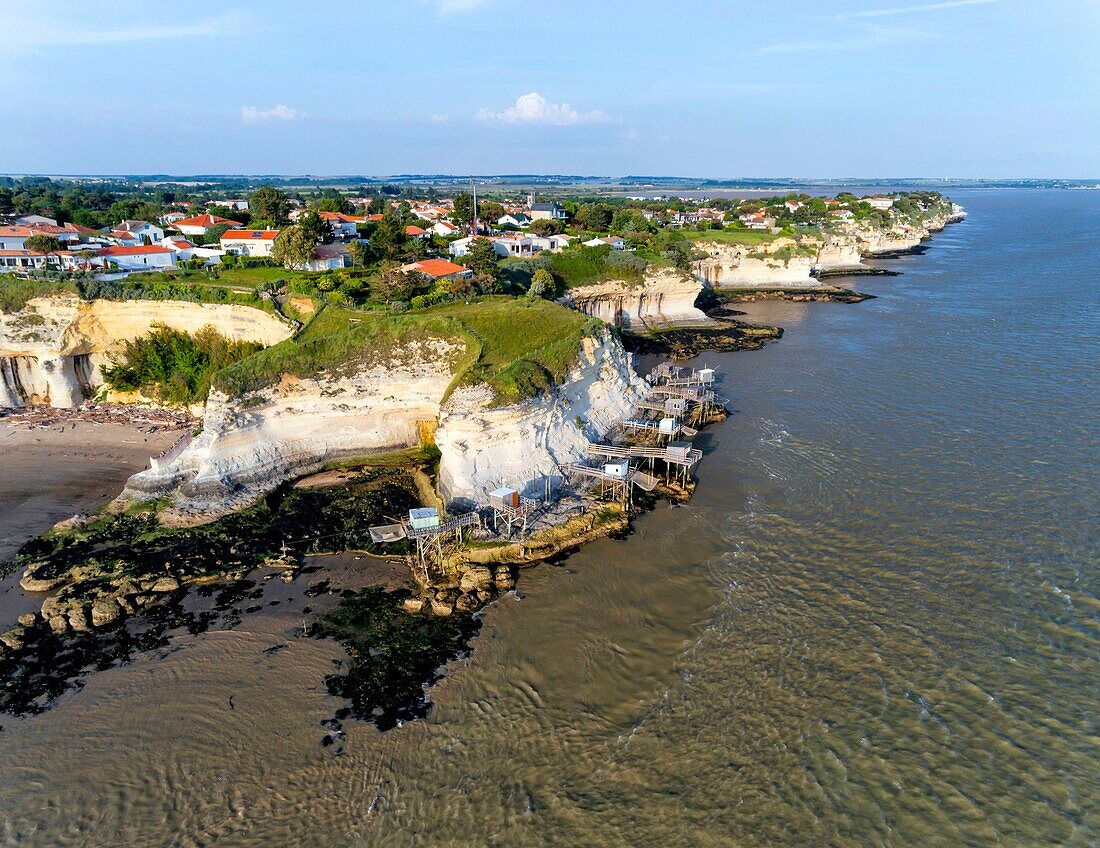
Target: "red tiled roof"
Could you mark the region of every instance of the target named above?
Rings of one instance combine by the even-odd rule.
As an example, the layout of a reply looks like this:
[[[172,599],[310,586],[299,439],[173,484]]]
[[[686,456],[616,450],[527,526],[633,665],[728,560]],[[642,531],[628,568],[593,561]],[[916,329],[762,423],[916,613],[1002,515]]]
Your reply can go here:
[[[408,225],[405,229],[406,235],[415,236],[424,235],[427,231],[424,229],[414,225]]]
[[[379,213],[375,214],[367,215],[366,221],[374,222],[381,221],[384,216]]]
[[[0,236],[15,237],[29,237],[35,234],[34,230],[27,226],[0,226]]]
[[[185,226],[206,227],[211,227],[222,224],[228,224],[235,227],[242,226],[241,222],[223,218],[207,213],[196,217],[182,219],[174,222],[175,227]]]
[[[140,245],[131,247],[115,246],[105,248],[100,251],[100,255],[111,256],[141,255],[144,254],[169,254],[174,252],[171,249],[159,246]]]
[[[467,270],[464,266],[458,265],[442,259],[429,259],[413,263],[415,269],[429,276],[437,278],[463,272]]]
[[[24,250],[10,249],[12,250],[0,250],[0,256],[19,256],[23,257],[40,256],[45,256],[43,253]]]
[[[265,241],[274,240],[279,234],[280,230],[255,230],[243,229],[237,230],[227,230],[221,237],[221,241]]]
[[[364,223],[367,219],[362,217],[350,216],[342,213],[334,212],[318,212],[319,216],[324,220],[329,222],[336,221],[344,223]]]

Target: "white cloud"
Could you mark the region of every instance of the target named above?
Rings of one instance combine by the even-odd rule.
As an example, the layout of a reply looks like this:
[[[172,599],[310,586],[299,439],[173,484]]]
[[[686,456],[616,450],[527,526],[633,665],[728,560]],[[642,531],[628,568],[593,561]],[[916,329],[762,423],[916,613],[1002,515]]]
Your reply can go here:
[[[286,121],[292,120],[302,117],[304,114],[284,104],[279,104],[270,109],[262,110],[254,106],[241,106],[241,121],[246,124],[252,124],[276,119]]]
[[[483,121],[516,124],[521,123],[538,123],[556,125],[569,125],[583,123],[605,122],[610,118],[607,114],[597,109],[583,114],[566,103],[553,103],[537,92],[532,92],[519,97],[514,105],[500,112],[495,112],[482,107],[475,116],[477,120]]]
[[[1001,0],[944,0],[946,1],[922,5],[868,10],[841,14],[835,17],[842,18],[858,18],[879,17],[942,10],[966,6],[987,5],[999,2]]]
[[[441,15],[445,15],[470,12],[487,5],[488,0],[431,0]]]
[[[12,44],[21,47],[46,46],[71,46],[124,43],[152,40],[226,36],[236,32],[244,19],[240,13],[232,12],[196,21],[167,25],[159,23],[139,24],[113,28],[98,21],[85,22],[57,18],[37,12],[33,15],[14,16],[5,20],[5,28]]]
[[[445,114],[432,114],[429,120],[433,123],[445,123],[449,121],[449,116]]]

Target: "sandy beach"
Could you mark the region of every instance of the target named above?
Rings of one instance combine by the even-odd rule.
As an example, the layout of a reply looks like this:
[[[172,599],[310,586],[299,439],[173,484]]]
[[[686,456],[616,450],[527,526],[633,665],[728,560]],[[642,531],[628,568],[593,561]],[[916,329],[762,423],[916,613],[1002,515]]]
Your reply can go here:
[[[159,429],[149,424],[97,423],[59,415],[49,423],[29,423],[10,418],[0,420],[0,562],[9,559],[26,540],[49,530],[57,521],[101,507],[116,497],[129,475],[146,467],[150,456],[167,448],[180,436],[176,428]],[[41,598],[27,598],[18,585],[18,573],[0,580],[0,626],[10,625],[20,613],[39,608]]]

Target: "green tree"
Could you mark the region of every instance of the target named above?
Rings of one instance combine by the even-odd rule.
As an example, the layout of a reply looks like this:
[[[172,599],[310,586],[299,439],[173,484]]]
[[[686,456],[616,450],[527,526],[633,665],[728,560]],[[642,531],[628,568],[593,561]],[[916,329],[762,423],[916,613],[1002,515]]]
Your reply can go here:
[[[354,240],[347,244],[347,251],[353,267],[361,267],[367,264],[367,252],[361,242]]]
[[[326,189],[321,195],[319,199],[310,204],[311,208],[317,211],[334,212],[348,214],[352,212],[353,207],[344,196],[334,189]]]
[[[491,242],[484,238],[475,238],[470,243],[468,251],[465,257],[465,266],[473,270],[476,276],[488,278],[495,284],[500,282],[501,271],[498,261],[498,256]]]
[[[383,219],[376,225],[370,237],[370,243],[373,250],[380,256],[386,259],[396,259],[404,253],[406,247],[407,237],[404,226],[398,216],[391,210],[383,215]]]
[[[319,243],[331,243],[334,239],[331,228],[315,211],[310,211],[299,218],[297,225],[312,238],[314,244]]]
[[[495,224],[505,213],[504,207],[499,203],[492,201],[479,201],[478,206],[478,212],[479,220],[492,224]]]
[[[313,234],[299,224],[288,228],[281,233],[275,241],[272,250],[272,257],[278,262],[288,269],[304,268],[315,256],[317,241],[313,238]]]
[[[380,214],[384,213],[387,207],[386,200],[382,195],[377,195],[372,197],[367,208],[368,214]]]
[[[202,238],[203,243],[209,245],[214,244],[218,244],[223,234],[232,228],[227,224],[219,224],[208,228]]]
[[[471,193],[463,191],[455,195],[454,200],[454,207],[451,218],[456,225],[469,227],[472,223],[473,203]]]
[[[263,186],[252,193],[249,199],[250,213],[253,220],[259,219],[269,221],[276,227],[281,226],[287,223],[290,206],[289,200],[283,192],[271,186]]]
[[[546,268],[539,268],[533,274],[528,292],[531,297],[549,297],[553,295],[555,290],[555,282],[552,274]]]
[[[565,227],[562,221],[555,219],[538,219],[531,223],[530,230],[534,233],[544,237],[559,234],[564,232]]]
[[[25,239],[24,244],[25,249],[34,252],[46,254],[53,253],[61,249],[61,243],[57,238],[49,235],[39,233],[31,236]]]
[[[582,204],[577,210],[573,222],[578,228],[596,232],[607,231],[611,226],[614,210],[610,205],[599,203],[593,204]]]

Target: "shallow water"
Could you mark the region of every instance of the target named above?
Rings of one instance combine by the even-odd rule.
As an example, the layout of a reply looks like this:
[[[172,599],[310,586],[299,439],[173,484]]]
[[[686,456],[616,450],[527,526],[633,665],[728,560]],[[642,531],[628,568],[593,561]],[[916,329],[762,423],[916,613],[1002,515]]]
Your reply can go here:
[[[3,722],[0,747],[0,843],[26,845],[560,845],[1095,845],[1099,840],[1100,761],[1095,706],[1100,690],[1100,604],[1098,600],[1100,407],[1095,374],[1100,355],[1100,195],[1088,192],[986,191],[959,195],[972,217],[935,238],[927,254],[888,261],[905,275],[857,281],[879,298],[859,304],[759,304],[749,318],[786,327],[785,338],[759,352],[706,356],[723,370],[733,418],[710,433],[697,496],[686,508],[658,507],[623,541],[598,541],[560,564],[525,571],[519,593],[490,607],[473,654],[434,689],[431,717],[384,733],[349,721],[343,756],[320,746],[320,723],[341,706],[322,685],[342,651],[332,643],[286,637],[298,620],[282,607],[249,616],[234,630],[179,640],[172,650],[94,676],[46,715]]]

